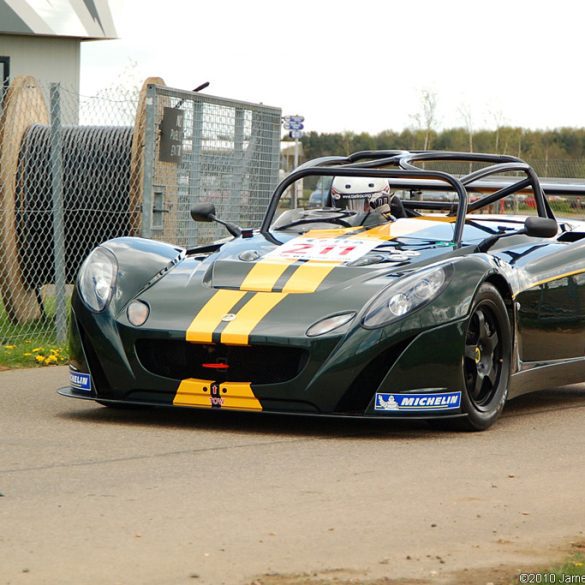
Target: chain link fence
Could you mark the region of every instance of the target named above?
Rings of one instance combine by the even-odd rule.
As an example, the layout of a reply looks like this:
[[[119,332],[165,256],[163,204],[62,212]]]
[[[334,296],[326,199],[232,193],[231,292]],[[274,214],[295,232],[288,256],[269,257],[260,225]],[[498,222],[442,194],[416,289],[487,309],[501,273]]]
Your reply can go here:
[[[64,342],[66,337],[68,302],[75,276],[83,259],[97,244],[114,237],[130,235],[154,238],[185,246],[205,243],[228,235],[222,227],[215,224],[196,224],[190,217],[190,209],[196,201],[213,201],[219,217],[245,226],[258,227],[279,174],[280,109],[169,89],[157,77],[140,90],[117,91],[87,99],[56,84],[44,87],[31,77],[16,78],[4,95],[0,120],[0,365],[14,347],[30,343],[32,359],[34,345]]]
[[[247,227],[257,227],[261,222],[270,196],[278,181],[281,111],[278,109],[151,85],[147,90],[146,98],[144,187],[146,201],[143,219],[143,236],[170,241],[186,246],[210,242],[226,236],[225,228],[216,224],[202,224],[191,221],[189,213],[193,201],[205,201],[215,204],[217,217]],[[152,185],[151,193],[146,185]]]
[[[66,336],[68,303],[74,278],[84,257],[98,244],[113,237],[130,235],[154,238],[188,247],[225,237],[228,233],[219,224],[194,223],[189,212],[195,202],[206,201],[215,204],[217,216],[245,227],[258,227],[270,196],[278,180],[281,113],[280,109],[167,88],[159,77],[150,79],[139,89],[116,88],[93,97],[80,96],[57,84],[41,85],[31,77],[17,78],[4,93],[0,108],[0,365],[8,359],[12,347],[27,345],[31,359],[36,345],[50,343],[61,344]],[[585,161],[530,161],[541,177],[573,178],[585,176]],[[580,217],[583,213],[580,198],[552,198],[555,209]],[[470,169],[460,168],[462,175]]]

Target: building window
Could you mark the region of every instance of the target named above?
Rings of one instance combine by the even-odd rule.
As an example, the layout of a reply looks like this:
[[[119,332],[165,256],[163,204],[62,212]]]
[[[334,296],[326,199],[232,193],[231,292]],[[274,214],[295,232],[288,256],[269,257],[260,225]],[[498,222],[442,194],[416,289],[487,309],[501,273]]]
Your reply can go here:
[[[7,89],[9,84],[10,74],[10,57],[6,56],[0,56],[0,79],[2,83],[1,89],[2,97],[5,93]]]
[[[168,211],[164,208],[165,190],[165,186],[154,186],[153,190],[154,192],[153,210],[152,223],[152,230],[163,230],[164,224],[163,214]]]

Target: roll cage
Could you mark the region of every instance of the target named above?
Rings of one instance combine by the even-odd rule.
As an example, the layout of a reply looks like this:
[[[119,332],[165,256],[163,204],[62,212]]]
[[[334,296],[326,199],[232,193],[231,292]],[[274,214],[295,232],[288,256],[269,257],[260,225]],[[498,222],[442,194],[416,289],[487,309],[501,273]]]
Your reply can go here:
[[[453,242],[460,247],[466,215],[507,196],[530,190],[534,197],[538,216],[554,219],[554,215],[546,199],[538,177],[530,165],[518,158],[512,156],[477,153],[434,151],[412,151],[384,150],[380,151],[361,151],[345,157],[339,156],[324,157],[311,160],[300,166],[283,180],[274,191],[261,227],[261,233],[268,233],[282,196],[290,185],[303,177],[318,176],[370,177],[391,179],[392,189],[436,191],[444,191],[446,187],[457,194],[457,202],[436,201],[403,201],[404,208],[442,210],[455,217]],[[483,163],[489,165],[458,178],[449,172],[426,169],[416,165],[438,161],[461,163]],[[480,201],[471,202],[468,191],[487,193]],[[518,181],[515,177],[496,180],[492,178],[510,172],[519,173]]]

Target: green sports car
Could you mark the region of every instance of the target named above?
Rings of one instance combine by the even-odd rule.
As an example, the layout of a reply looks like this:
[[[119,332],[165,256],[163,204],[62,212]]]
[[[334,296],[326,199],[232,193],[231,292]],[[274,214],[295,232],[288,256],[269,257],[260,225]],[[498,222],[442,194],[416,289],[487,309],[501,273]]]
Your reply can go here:
[[[90,254],[79,271],[72,301],[70,325],[70,384],[59,393],[116,407],[128,404],[396,419],[425,418],[442,427],[484,431],[497,420],[507,400],[524,393],[585,380],[585,222],[555,219],[540,182],[529,165],[511,156],[427,151],[367,151],[344,157],[328,157],[307,162],[276,187],[260,229],[244,229],[216,217],[213,204],[198,203],[190,212],[196,221],[218,221],[227,227],[231,238],[191,249],[139,238],[118,238],[103,243]],[[325,178],[330,188],[322,208],[303,207],[297,184]]]

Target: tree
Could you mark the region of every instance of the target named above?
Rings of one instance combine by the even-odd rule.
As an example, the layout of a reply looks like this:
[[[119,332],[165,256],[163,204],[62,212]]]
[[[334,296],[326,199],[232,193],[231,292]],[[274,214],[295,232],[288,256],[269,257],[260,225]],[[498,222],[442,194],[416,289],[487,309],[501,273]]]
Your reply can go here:
[[[495,136],[494,153],[500,153],[500,130],[504,124],[505,120],[504,114],[500,108],[493,108],[489,110],[489,115],[491,119],[495,125]]]
[[[410,116],[414,122],[417,129],[423,133],[424,139],[423,149],[427,150],[431,147],[432,135],[438,122],[437,115],[437,97],[436,93],[427,89],[422,89],[420,92],[420,111]]]
[[[459,106],[458,111],[464,122],[464,126],[467,132],[468,138],[468,147],[470,153],[474,152],[473,147],[473,138],[474,134],[473,129],[473,119],[471,107],[468,103],[464,103]]]

